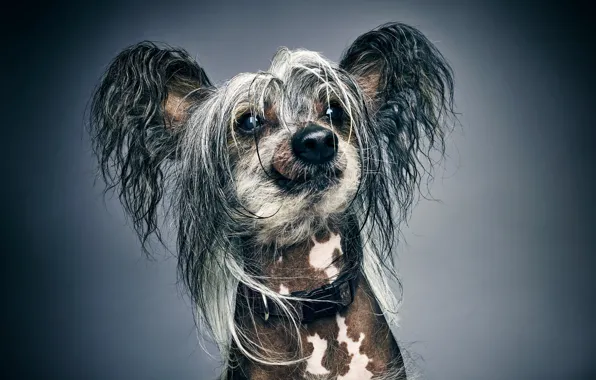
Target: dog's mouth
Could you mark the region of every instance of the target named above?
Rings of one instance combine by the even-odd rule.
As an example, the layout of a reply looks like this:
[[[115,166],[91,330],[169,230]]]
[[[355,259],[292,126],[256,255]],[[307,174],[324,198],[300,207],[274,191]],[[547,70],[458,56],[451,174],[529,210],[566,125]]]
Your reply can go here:
[[[277,185],[285,191],[292,192],[302,192],[306,191],[313,192],[321,192],[339,183],[343,176],[343,170],[331,163],[329,165],[310,167],[302,167],[301,170],[294,170],[289,174],[283,175],[273,164],[271,168],[271,176]]]

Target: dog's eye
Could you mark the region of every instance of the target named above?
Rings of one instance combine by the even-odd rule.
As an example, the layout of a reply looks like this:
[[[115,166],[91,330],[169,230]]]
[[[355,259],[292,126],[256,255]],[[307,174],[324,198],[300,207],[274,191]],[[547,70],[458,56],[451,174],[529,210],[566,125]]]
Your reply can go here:
[[[258,115],[254,117],[251,113],[247,113],[239,118],[236,124],[238,129],[246,133],[252,133],[256,129],[262,125],[262,119]]]
[[[337,123],[341,123],[341,122],[343,118],[343,109],[338,105],[333,105],[333,104],[327,109],[326,114],[326,115],[330,120],[331,121]]]

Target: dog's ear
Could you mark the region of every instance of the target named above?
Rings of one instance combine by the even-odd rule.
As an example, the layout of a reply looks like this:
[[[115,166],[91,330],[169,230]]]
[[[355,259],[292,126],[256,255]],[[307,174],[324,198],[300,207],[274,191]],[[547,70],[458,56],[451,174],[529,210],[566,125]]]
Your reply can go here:
[[[177,142],[192,109],[208,95],[212,86],[204,71],[186,51],[148,42],[143,42],[125,49],[110,64],[93,96],[90,111],[90,125],[94,150],[99,160],[101,172],[109,190],[116,187],[121,201],[131,218],[144,247],[148,237],[155,232],[159,235],[156,218],[157,208],[164,191],[166,166],[175,158]]]
[[[364,93],[370,116],[375,120],[373,124],[377,129],[371,133],[378,136],[379,154],[378,161],[389,163],[378,169],[386,172],[402,201],[408,204],[413,193],[413,186],[419,182],[419,171],[426,169],[419,159],[420,154],[428,157],[431,149],[436,148],[443,152],[445,131],[454,114],[453,107],[453,71],[437,48],[418,29],[399,23],[392,23],[383,25],[358,37],[345,52],[340,62],[340,67],[351,75]]]
[[[430,120],[419,120],[425,122],[434,122],[435,111],[450,105],[453,97],[453,74],[451,68],[437,48],[418,30],[410,26],[398,23],[392,23],[383,25],[358,37],[344,53],[339,66],[354,76],[376,112],[388,103],[396,102],[415,107],[419,117],[427,116]]]

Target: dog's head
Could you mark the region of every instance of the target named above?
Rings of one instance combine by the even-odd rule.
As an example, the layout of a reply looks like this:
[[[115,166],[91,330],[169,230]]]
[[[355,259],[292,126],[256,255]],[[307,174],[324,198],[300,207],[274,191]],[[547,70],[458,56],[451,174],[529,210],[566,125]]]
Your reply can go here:
[[[442,149],[446,118],[452,116],[453,83],[451,68],[429,40],[413,27],[395,23],[382,26],[359,37],[344,53],[338,65],[313,51],[279,49],[267,71],[250,74],[240,74],[219,86],[212,85],[201,67],[183,50],[144,42],[126,49],[112,62],[94,96],[90,114],[94,145],[104,177],[110,187],[118,187],[120,197],[143,241],[158,231],[158,207],[166,190],[172,190],[171,205],[178,223],[178,239],[181,271],[195,301],[207,309],[210,301],[204,290],[208,287],[218,294],[211,297],[221,301],[222,293],[233,294],[237,280],[253,284],[243,271],[250,259],[242,249],[247,243],[285,245],[309,238],[316,229],[353,217],[370,236],[366,241],[379,256],[391,254],[397,222],[409,211],[424,166],[421,159],[428,156],[433,148]],[[221,327],[230,321],[221,321],[212,323]],[[219,311],[214,308],[213,320]]]
[[[203,71],[185,51],[144,42],[126,49],[114,60],[95,95],[91,116],[103,171],[110,185],[121,183],[121,197],[143,238],[156,231],[156,207],[162,196],[165,174],[173,174],[181,227],[187,223],[200,224],[204,236],[209,225],[217,233],[253,235],[261,242],[290,243],[301,238],[331,218],[338,218],[350,208],[355,213],[392,209],[388,196],[396,194],[400,212],[408,208],[420,168],[418,156],[424,149],[424,137],[431,148],[442,141],[441,119],[450,109],[452,85],[450,68],[432,44],[417,30],[401,24],[388,24],[359,37],[345,53],[338,65],[315,52],[279,50],[267,71],[253,74],[240,74],[218,87],[212,85]],[[165,171],[164,166],[174,166],[174,171]]]
[[[189,175],[181,188],[193,190],[193,197],[218,189],[222,190],[219,206],[232,213],[233,219],[246,234],[253,234],[261,243],[274,242],[284,244],[308,237],[307,233],[333,216],[343,213],[356,195],[360,181],[365,149],[370,148],[367,135],[372,131],[363,93],[352,76],[317,53],[282,49],[276,54],[268,71],[254,74],[240,74],[215,90],[190,112],[181,141],[181,155],[182,165],[190,164],[183,172]],[[202,173],[199,184],[194,177],[198,166]]]

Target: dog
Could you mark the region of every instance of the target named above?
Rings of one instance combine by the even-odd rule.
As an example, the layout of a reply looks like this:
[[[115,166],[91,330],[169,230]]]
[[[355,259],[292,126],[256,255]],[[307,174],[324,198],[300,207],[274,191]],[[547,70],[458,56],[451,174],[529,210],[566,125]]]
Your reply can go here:
[[[421,178],[432,170],[434,153],[444,158],[446,134],[454,117],[452,68],[436,47],[418,29],[398,22],[379,26],[355,39],[336,64],[315,51],[278,49],[267,71],[241,74],[216,87],[186,50],[145,41],[127,48],[112,61],[93,94],[89,117],[93,146],[107,190],[115,189],[146,251],[153,238],[164,244],[160,227],[164,219],[174,221],[177,229],[178,274],[196,308],[200,327],[218,345],[224,364],[220,379],[336,379],[340,380],[405,379],[407,375],[403,357],[391,328],[396,322],[402,292],[393,261],[401,224],[407,219],[420,191]],[[398,284],[397,296],[392,288],[392,282]]]

